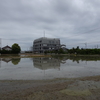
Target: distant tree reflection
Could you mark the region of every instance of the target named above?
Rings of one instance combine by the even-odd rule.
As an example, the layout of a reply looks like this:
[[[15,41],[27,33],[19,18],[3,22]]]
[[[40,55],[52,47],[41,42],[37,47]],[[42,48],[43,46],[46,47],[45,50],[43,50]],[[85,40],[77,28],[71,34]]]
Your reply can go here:
[[[12,61],[13,64],[16,65],[20,62],[21,58],[13,58]]]

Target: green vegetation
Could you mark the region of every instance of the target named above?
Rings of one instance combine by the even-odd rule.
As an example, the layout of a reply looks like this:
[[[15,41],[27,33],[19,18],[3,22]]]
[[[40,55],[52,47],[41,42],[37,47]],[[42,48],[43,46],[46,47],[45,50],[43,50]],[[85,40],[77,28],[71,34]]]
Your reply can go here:
[[[21,49],[19,45],[16,43],[12,45],[12,53],[16,54],[20,53]]]
[[[96,49],[85,49],[81,48],[81,50],[78,45],[77,48],[73,48],[68,50],[68,53],[71,54],[76,54],[89,55],[93,55],[98,54],[99,56],[100,52],[100,49],[94,48]]]
[[[46,51],[43,53],[48,54],[46,53],[55,54],[66,54],[68,53],[61,48],[58,50]]]
[[[13,58],[12,61],[13,64],[16,65],[20,62],[21,58]]]
[[[45,51],[45,54],[49,54],[47,53],[54,54],[73,54],[86,55],[99,55],[100,53],[100,49],[97,48],[93,49],[85,49],[81,48],[81,50],[78,45],[76,48],[68,49],[66,49],[66,51],[61,48],[59,50]]]
[[[16,54],[20,53],[21,49],[19,45],[16,43],[15,42],[12,46],[12,50],[0,50],[0,54]]]
[[[0,50],[0,54],[12,54],[12,51],[6,50]]]

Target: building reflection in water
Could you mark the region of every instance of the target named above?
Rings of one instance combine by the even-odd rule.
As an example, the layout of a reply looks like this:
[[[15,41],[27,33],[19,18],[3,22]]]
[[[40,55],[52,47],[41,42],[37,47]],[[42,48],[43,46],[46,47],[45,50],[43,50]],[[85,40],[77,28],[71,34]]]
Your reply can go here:
[[[1,57],[0,59],[0,69],[1,67]]]
[[[33,66],[36,68],[38,68],[42,70],[53,69],[59,69],[60,71],[60,65],[61,61],[59,59],[49,58],[33,58]]]
[[[2,58],[2,62],[3,61],[7,63],[13,60],[11,59],[13,58]]]
[[[94,59],[92,58],[91,60],[91,57],[87,57],[83,56],[82,57],[78,56],[64,56],[62,57],[48,58],[33,58],[33,66],[36,68],[38,68],[42,70],[53,69],[59,69],[60,71],[60,68],[61,64],[65,64],[66,62],[70,60],[74,63],[75,61],[77,64],[81,64],[79,63],[85,61],[86,66],[87,65],[87,61],[95,61],[93,60],[97,61],[99,59],[94,57]]]

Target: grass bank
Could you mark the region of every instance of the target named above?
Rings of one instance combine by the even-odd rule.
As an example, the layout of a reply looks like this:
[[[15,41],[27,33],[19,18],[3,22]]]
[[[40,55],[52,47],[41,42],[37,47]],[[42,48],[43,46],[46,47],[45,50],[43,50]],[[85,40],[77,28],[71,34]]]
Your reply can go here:
[[[29,57],[27,58],[34,57],[50,57],[52,55],[39,54],[27,53],[23,53],[25,54],[4,54],[0,55],[0,58],[26,58]]]

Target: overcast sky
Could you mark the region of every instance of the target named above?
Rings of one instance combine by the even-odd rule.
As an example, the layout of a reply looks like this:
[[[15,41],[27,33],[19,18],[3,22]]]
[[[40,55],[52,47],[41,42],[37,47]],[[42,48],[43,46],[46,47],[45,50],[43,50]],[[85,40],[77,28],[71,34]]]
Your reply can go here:
[[[54,38],[60,38],[62,44],[66,44],[66,47],[69,48],[80,46],[80,48],[85,48],[86,44],[87,44],[88,49],[90,47],[94,48],[95,47],[100,47],[100,1],[98,0],[0,0],[0,36],[2,44],[2,47],[6,45],[12,46],[12,44],[17,43],[18,43],[22,50],[29,50],[32,45],[34,40],[41,37],[44,37],[44,30],[45,32],[45,37]]]

